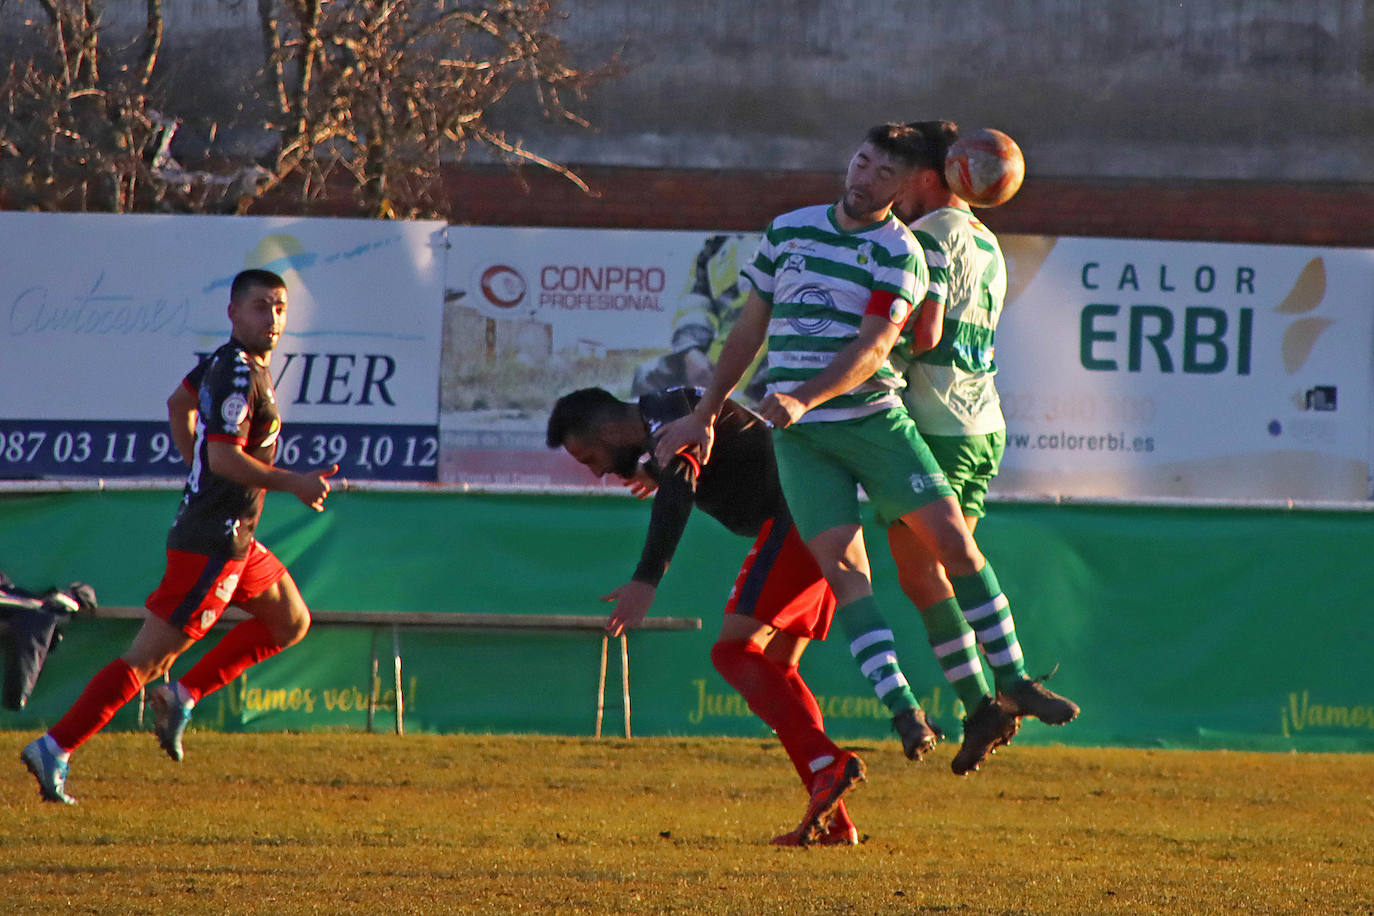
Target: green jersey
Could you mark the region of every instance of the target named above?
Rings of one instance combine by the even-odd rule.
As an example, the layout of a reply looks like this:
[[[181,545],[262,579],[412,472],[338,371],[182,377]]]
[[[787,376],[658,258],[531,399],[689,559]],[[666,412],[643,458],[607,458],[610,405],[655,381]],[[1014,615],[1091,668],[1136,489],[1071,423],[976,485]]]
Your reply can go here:
[[[893,348],[894,362],[904,372],[907,384],[903,399],[921,433],[936,436],[976,436],[1006,429],[995,384],[994,339],[1007,288],[1006,265],[995,235],[966,208],[945,207],[928,213],[911,226],[925,253],[931,277],[927,298],[943,303],[945,311],[941,338],[934,348],[911,359],[909,334]]]
[[[833,205],[807,207],[781,215],[770,224],[751,263],[741,273],[772,308],[768,332],[768,363],[767,384],[769,393],[788,393],[826,368],[837,353],[856,337],[862,320],[876,292],[893,297],[886,317],[895,323],[904,323],[917,297],[928,285],[927,269],[920,247],[908,229],[893,217],[849,231],[838,227]],[[798,422],[823,422],[857,418],[900,406],[901,375],[886,361],[871,377],[805,414]]]

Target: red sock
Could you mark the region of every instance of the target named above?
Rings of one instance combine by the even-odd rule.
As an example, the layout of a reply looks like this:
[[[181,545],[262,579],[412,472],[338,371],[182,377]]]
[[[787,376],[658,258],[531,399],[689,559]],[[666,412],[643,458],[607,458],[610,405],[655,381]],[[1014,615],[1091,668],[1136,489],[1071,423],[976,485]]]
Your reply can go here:
[[[784,671],[790,688],[811,716],[813,722],[817,728],[824,729],[824,723],[822,713],[818,703],[810,689],[802,677],[797,667],[793,666]]]
[[[140,678],[123,659],[115,659],[96,674],[67,712],[47,733],[64,750],[73,751],[106,725],[117,711],[143,687]]]
[[[192,700],[196,701],[229,683],[246,669],[280,652],[282,648],[263,624],[254,618],[241,622],[234,627],[188,671],[177,680]]]
[[[753,643],[740,641],[716,642],[712,649],[711,658],[716,669],[745,699],[750,709],[775,731],[808,791],[813,773],[809,765],[812,760],[826,755],[837,756],[840,751],[817,724],[816,719],[790,686],[784,669],[766,657],[760,647]]]

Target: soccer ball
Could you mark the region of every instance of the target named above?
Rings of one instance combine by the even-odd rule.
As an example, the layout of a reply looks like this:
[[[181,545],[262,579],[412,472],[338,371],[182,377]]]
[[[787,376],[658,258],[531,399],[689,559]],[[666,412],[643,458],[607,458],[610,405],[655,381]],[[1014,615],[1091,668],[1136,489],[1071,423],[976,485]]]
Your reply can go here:
[[[960,136],[949,148],[945,164],[945,177],[951,189],[972,206],[991,207],[1005,203],[1018,191],[1024,178],[1025,164],[1021,150],[1007,134],[995,129],[983,128]]]

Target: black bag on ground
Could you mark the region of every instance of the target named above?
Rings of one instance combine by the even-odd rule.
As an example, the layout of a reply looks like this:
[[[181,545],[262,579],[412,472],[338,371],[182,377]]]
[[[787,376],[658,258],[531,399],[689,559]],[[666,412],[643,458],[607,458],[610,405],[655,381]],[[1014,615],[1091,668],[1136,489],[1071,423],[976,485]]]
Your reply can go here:
[[[98,606],[96,594],[92,586],[77,582],[62,589],[52,588],[42,592],[35,592],[18,587],[7,575],[0,571],[0,656],[4,668],[3,693],[0,702],[5,708],[18,711],[23,709],[50,653],[62,639],[62,629],[75,613]]]

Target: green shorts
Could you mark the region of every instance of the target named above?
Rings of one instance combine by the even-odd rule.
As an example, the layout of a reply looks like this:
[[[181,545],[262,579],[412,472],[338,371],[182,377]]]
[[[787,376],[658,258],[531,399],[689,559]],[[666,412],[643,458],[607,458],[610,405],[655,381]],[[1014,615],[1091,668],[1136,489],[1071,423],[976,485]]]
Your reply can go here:
[[[784,493],[800,533],[807,540],[828,529],[842,525],[861,523],[856,485],[862,485],[881,524],[886,525],[938,499],[952,497],[954,493],[905,408],[896,408],[852,420],[798,424],[773,431],[774,448]]]
[[[996,476],[1005,450],[1006,438],[1005,430],[992,433],[968,436],[923,436],[933,455],[944,472],[965,517],[980,518],[985,515],[984,505],[989,483]]]

